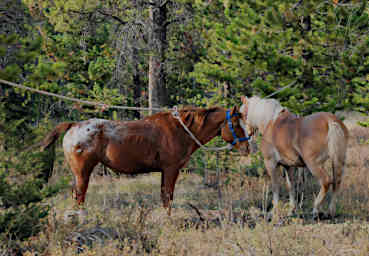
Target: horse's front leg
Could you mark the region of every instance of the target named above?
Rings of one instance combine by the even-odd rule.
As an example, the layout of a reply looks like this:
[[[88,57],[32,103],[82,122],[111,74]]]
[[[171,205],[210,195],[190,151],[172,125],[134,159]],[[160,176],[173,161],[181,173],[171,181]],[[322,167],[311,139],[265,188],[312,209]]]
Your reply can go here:
[[[273,211],[277,209],[279,200],[279,191],[280,187],[278,181],[278,173],[276,169],[278,163],[276,159],[275,159],[273,147],[268,143],[264,140],[262,140],[261,146],[261,150],[263,154],[265,167],[269,176],[271,179],[272,188],[273,196]]]
[[[275,161],[272,159],[266,159],[264,162],[267,172],[271,179],[272,190],[273,194],[273,209],[276,209],[278,205],[279,199],[279,194],[280,186],[278,182],[278,173],[276,169],[277,165],[276,161]]]
[[[177,179],[179,174],[179,169],[177,168],[167,168],[162,171],[161,182],[161,197],[163,204],[164,208],[168,209],[167,210],[168,216],[172,215],[171,214],[171,204],[173,200],[173,195],[176,182]]]

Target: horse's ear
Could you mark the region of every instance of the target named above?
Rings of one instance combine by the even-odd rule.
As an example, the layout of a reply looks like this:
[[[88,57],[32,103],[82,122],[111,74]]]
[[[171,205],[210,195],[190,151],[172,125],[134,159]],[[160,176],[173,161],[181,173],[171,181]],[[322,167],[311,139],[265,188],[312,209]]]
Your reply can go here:
[[[238,107],[236,106],[234,106],[231,111],[230,114],[230,116],[233,116],[234,114],[239,112]]]
[[[194,116],[192,112],[188,112],[184,115],[183,120],[183,121],[187,127],[190,127],[193,121],[194,117]]]
[[[241,96],[241,100],[243,104],[247,105],[247,99],[249,99],[245,96]]]

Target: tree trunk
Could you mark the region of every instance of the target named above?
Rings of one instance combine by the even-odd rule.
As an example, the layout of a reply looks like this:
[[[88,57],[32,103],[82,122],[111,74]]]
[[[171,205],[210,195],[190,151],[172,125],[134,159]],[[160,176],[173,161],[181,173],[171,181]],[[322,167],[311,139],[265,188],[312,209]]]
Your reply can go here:
[[[165,106],[167,98],[166,91],[166,75],[164,67],[165,59],[165,51],[167,47],[167,40],[166,36],[167,32],[167,8],[166,3],[161,4],[159,0],[155,0],[154,4],[150,8],[150,16],[151,28],[150,37],[151,53],[149,61],[149,108],[159,108]],[[151,110],[150,113],[151,114],[157,111]]]
[[[138,107],[141,107],[141,94],[142,89],[139,68],[138,62],[135,62],[134,67],[135,73],[133,74],[133,78],[134,90],[133,97],[134,105]],[[134,55],[133,59],[139,59],[135,57],[138,56],[138,52],[137,48],[133,48],[133,55]],[[134,111],[134,117],[138,119],[140,119],[140,111]]]

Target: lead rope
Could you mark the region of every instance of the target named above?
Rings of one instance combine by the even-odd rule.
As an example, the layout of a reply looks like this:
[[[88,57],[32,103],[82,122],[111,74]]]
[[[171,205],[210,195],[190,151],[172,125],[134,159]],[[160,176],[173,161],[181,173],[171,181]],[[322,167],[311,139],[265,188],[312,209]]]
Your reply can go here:
[[[227,146],[219,147],[207,147],[202,144],[193,134],[186,125],[185,125],[180,117],[177,107],[178,106],[174,106],[173,108],[172,115],[175,119],[177,119],[182,126],[185,130],[196,143],[201,148],[207,151],[221,151],[229,149],[229,150],[232,149],[233,146],[230,144],[225,145]]]

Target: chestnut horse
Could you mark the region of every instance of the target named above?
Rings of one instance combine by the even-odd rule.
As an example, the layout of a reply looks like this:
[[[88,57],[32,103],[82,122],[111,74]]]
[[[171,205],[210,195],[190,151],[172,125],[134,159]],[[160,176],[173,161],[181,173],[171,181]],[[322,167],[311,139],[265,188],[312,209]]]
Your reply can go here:
[[[330,185],[332,185],[332,198],[329,207],[330,216],[335,216],[337,195],[342,181],[346,156],[347,143],[349,134],[347,129],[341,120],[331,113],[323,112],[315,113],[304,117],[300,117],[290,112],[286,108],[282,107],[278,101],[274,99],[262,99],[256,96],[250,98],[242,97],[242,104],[240,111],[246,124],[247,135],[251,137],[257,128],[262,135],[262,139],[260,147],[268,174],[271,178],[273,195],[273,206],[276,207],[279,199],[279,185],[277,179],[277,172],[276,168],[280,165],[286,168],[287,172],[286,178],[289,191],[290,203],[290,213],[294,212],[296,205],[295,198],[294,173],[295,167],[307,167],[315,177],[319,180],[320,186],[320,191],[314,202],[313,214],[315,218],[319,213],[319,208],[325,197]],[[323,166],[323,164],[329,157],[332,161],[333,172],[331,176]]]
[[[168,209],[168,215],[170,215],[174,188],[180,169],[184,167],[189,160],[193,152],[200,147],[174,116],[167,112],[161,112],[137,121],[113,121],[98,119],[94,119],[78,122],[65,122],[58,125],[42,142],[42,149],[46,148],[56,141],[60,134],[66,132],[63,139],[63,146],[65,158],[73,172],[75,180],[74,192],[78,205],[83,204],[88,186],[90,175],[96,165],[100,162],[117,173],[134,174],[153,172],[157,171],[162,173],[161,178],[161,197],[164,207]],[[249,144],[245,135],[243,122],[237,107],[233,107],[231,111],[218,107],[208,109],[196,108],[186,108],[179,111],[179,117],[192,134],[200,143],[205,144],[215,137],[221,135],[225,141],[231,143],[243,154],[249,154]]]

